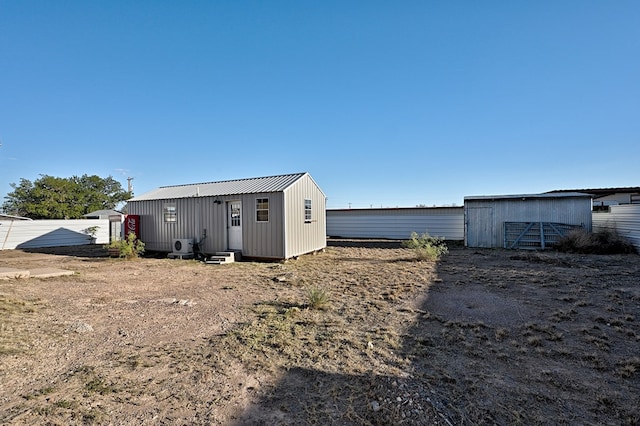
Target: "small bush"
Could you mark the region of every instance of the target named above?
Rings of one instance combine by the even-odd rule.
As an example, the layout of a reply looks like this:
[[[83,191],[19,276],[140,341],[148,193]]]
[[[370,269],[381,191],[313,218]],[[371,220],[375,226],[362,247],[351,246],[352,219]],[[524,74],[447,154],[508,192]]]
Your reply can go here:
[[[323,309],[327,307],[330,298],[327,290],[323,288],[318,287],[314,287],[308,290],[308,299],[309,307],[313,309]]]
[[[141,240],[137,239],[136,235],[132,232],[127,235],[127,238],[118,241],[114,241],[105,247],[107,249],[114,249],[118,251],[120,258],[124,258],[129,260],[137,258],[143,254],[145,250],[145,244]]]
[[[588,254],[619,254],[636,253],[635,247],[632,244],[612,230],[604,230],[591,233],[581,229],[577,229],[570,232],[565,236],[559,240],[555,247],[558,251],[564,252]]]
[[[412,232],[409,240],[402,243],[403,247],[413,249],[418,260],[436,260],[448,253],[448,248],[443,238],[430,236],[427,232],[419,235],[415,232]]]

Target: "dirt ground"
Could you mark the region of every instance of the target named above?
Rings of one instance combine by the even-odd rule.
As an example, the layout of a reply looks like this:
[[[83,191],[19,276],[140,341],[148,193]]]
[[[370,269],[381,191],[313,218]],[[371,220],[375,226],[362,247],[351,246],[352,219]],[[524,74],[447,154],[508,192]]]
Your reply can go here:
[[[91,246],[26,252],[17,250],[0,251],[0,267],[28,268],[56,267],[75,271],[71,277],[0,280],[0,424],[137,424],[150,425],[217,424],[224,425],[265,424],[433,424],[437,425],[510,424],[640,424],[640,255],[589,255],[453,248],[438,262],[416,261],[413,252],[392,241],[330,240],[326,251],[282,263],[248,262],[220,265],[150,257],[134,261],[107,258],[101,247]],[[310,306],[312,295],[321,300],[325,294],[329,302],[315,309]]]

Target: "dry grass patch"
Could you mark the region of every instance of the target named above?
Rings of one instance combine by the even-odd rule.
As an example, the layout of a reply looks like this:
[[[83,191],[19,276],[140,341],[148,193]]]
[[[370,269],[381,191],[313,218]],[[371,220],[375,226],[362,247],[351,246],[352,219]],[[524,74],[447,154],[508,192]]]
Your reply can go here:
[[[17,298],[4,295],[0,295],[0,355],[18,353],[26,348],[30,339],[25,332],[25,321],[45,305],[45,302],[38,298],[28,299]]]
[[[635,356],[623,360],[619,362],[617,373],[621,376],[625,378],[631,378],[637,375],[640,371],[640,357]]]
[[[313,287],[308,290],[307,294],[308,298],[308,306],[313,309],[325,309],[329,307],[330,295],[327,289],[322,287]]]
[[[414,252],[397,243],[349,241],[319,254],[281,263],[242,262],[218,268],[194,262],[144,258],[132,263],[109,259],[38,255],[37,263],[61,264],[80,273],[72,277],[31,282],[28,286],[0,281],[2,325],[12,337],[24,342],[23,351],[0,355],[1,384],[0,424],[183,424],[206,425],[251,424],[547,424],[551,423],[632,424],[640,422],[640,402],[637,395],[640,343],[636,319],[640,316],[639,265],[636,255],[578,256],[561,253],[518,253],[513,251],[452,249],[437,261],[415,261]],[[313,309],[308,290],[315,287],[330,295],[324,309]],[[92,326],[92,331],[78,333],[66,326],[80,321]]]
[[[595,254],[626,254],[635,253],[636,249],[631,242],[621,236],[616,232],[612,230],[603,230],[591,233],[581,229],[570,231],[565,237],[560,239],[556,246],[556,249],[563,252]]]

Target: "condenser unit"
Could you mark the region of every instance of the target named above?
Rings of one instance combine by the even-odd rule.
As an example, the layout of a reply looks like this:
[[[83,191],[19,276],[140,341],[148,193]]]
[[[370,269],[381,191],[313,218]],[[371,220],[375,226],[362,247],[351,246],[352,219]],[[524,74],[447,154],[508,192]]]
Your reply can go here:
[[[182,255],[191,254],[193,253],[193,247],[194,243],[193,239],[186,239],[174,239],[172,245],[173,253]]]

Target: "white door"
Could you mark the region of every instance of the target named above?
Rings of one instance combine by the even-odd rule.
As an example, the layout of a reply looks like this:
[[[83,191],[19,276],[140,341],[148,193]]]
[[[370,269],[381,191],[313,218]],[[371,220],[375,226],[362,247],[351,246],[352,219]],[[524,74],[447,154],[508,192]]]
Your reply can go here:
[[[242,234],[241,211],[241,201],[233,201],[228,203],[228,248],[231,250],[242,250]]]

